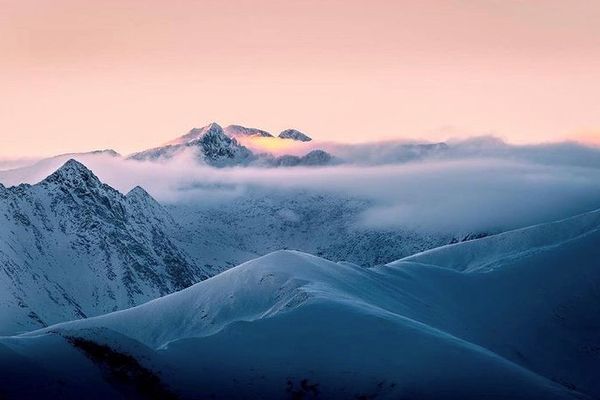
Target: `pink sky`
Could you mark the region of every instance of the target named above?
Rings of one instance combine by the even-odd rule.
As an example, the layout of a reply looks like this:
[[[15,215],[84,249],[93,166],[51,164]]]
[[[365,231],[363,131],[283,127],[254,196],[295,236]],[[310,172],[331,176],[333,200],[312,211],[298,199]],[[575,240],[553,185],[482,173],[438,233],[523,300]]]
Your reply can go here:
[[[15,157],[110,148],[126,153],[164,143],[194,127],[216,121],[224,125],[236,123],[276,132],[293,126],[321,140],[350,142],[408,138],[437,139],[492,133],[517,143],[561,140],[570,137],[600,144],[600,1],[513,1],[509,0],[451,1],[282,1],[0,0],[0,157]]]

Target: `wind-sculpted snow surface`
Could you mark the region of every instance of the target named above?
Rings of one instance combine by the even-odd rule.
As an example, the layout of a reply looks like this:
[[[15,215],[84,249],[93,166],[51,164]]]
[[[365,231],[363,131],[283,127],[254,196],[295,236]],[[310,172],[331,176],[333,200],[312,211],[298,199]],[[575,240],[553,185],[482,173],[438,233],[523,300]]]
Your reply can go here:
[[[532,254],[579,239],[597,230],[600,226],[600,210],[591,212],[551,223],[541,224],[496,235],[485,240],[479,240],[461,244],[459,251],[452,245],[437,248],[419,253],[405,258],[389,265],[400,265],[408,261],[445,267],[456,270],[469,272],[473,271],[486,272],[503,265],[513,259],[517,259],[527,254]]]
[[[137,187],[125,195],[100,182],[94,174],[81,164],[72,160],[40,183],[7,188],[0,187],[0,307],[0,335],[30,330],[61,321],[92,316],[129,307],[186,287],[207,276],[206,271],[199,270],[167,235],[165,230],[174,230],[175,223],[166,211],[142,189]]]
[[[600,265],[600,222],[600,210],[569,219],[441,248],[369,270],[350,263],[334,263],[318,257],[294,251],[279,251],[243,264],[186,289],[136,307],[98,317],[60,324],[29,334],[0,340],[1,379],[23,376],[30,380],[29,392],[43,384],[45,394],[76,398],[81,392],[82,375],[97,391],[85,392],[93,398],[94,393],[144,397],[138,381],[148,377],[165,393],[182,398],[287,398],[534,399],[599,398],[600,386],[595,376],[600,368]],[[128,374],[115,384],[120,370],[113,360],[122,360]],[[10,366],[24,359],[30,364],[26,371],[14,371]],[[3,386],[5,397],[20,393],[11,386]],[[45,373],[44,367],[57,364],[57,368]]]

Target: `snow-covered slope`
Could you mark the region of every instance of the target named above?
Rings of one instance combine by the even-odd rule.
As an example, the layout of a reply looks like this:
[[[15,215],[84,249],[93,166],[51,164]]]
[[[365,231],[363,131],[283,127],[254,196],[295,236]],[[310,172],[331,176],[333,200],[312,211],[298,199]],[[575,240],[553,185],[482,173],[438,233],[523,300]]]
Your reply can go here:
[[[363,227],[358,223],[362,213],[372,205],[368,202],[360,199],[330,194],[323,194],[302,190],[262,190],[258,188],[247,190],[243,195],[226,202],[199,202],[170,205],[166,208],[176,221],[179,228],[172,235],[200,265],[209,265],[215,268],[230,267],[280,249],[293,249],[317,255],[335,261],[347,261],[364,266],[373,266],[387,263],[403,257],[446,244],[461,237],[456,238],[449,234],[428,234],[399,229],[389,230]]]
[[[315,398],[508,399],[599,398],[600,386],[596,377],[600,364],[598,353],[600,346],[600,247],[600,210],[570,219],[442,248],[373,269],[365,269],[349,263],[334,263],[309,254],[281,250],[231,269],[184,290],[131,309],[81,321],[65,323],[19,337],[0,340],[7,358],[25,357],[34,362],[36,374],[44,363],[53,363],[63,352],[70,354],[74,348],[87,357],[81,369],[96,367],[106,372],[106,364],[93,355],[94,346],[105,346],[112,352],[130,357],[160,379],[161,386],[184,398]],[[77,393],[69,375],[61,390]],[[473,268],[468,266],[489,265],[491,256],[495,258],[494,268]],[[55,353],[38,353],[54,342]],[[53,379],[44,373],[33,380]],[[102,389],[114,388],[107,379]]]
[[[595,376],[600,367],[600,254],[600,210],[557,222],[540,225],[429,251],[393,263],[382,270],[395,270],[428,283],[437,298],[435,311],[422,321],[489,349],[497,354],[564,385],[589,394],[596,398],[600,397],[600,384]],[[444,280],[436,277],[447,276]]]
[[[240,143],[237,139],[271,139],[277,141],[291,140],[305,142],[312,140],[311,138],[298,131],[292,129],[284,131],[276,138],[266,131],[255,128],[249,128],[238,125],[229,125],[224,129],[214,122],[204,127],[193,129],[186,134],[169,142],[163,146],[132,154],[128,158],[134,160],[157,160],[173,158],[188,150],[195,151],[200,159],[210,165],[219,167],[230,166],[243,166],[250,165],[268,167],[315,166],[331,165],[340,161],[324,150],[313,150],[302,156],[291,155],[275,156],[267,152],[254,152]]]
[[[39,184],[0,189],[0,258],[3,268],[0,272],[4,303],[0,308],[7,311],[0,315],[0,335],[34,329],[44,325],[86,316],[91,316],[135,305],[184,287],[236,265],[281,248],[291,248],[315,253],[334,260],[345,260],[367,266],[380,264],[452,241],[449,235],[423,235],[407,231],[380,231],[354,227],[355,219],[369,205],[359,200],[294,191],[251,191],[229,202],[170,205],[165,209],[139,187],[124,196],[101,182],[81,164],[70,161],[56,173]],[[164,276],[165,267],[183,264],[184,278]]]
[[[269,132],[256,128],[250,128],[239,125],[229,125],[224,128],[225,134],[232,137],[261,137],[272,138],[273,136]]]
[[[94,174],[80,163],[70,160],[54,173],[39,183],[6,188],[0,185],[0,309],[0,333],[11,333],[33,329],[60,321],[96,315],[132,306],[188,286],[207,276],[206,271],[197,268],[165,232],[176,230],[175,223],[166,210],[138,186],[125,195],[100,182]]]
[[[220,167],[232,165],[243,165],[252,161],[256,158],[250,150],[238,143],[236,139],[225,134],[222,127],[215,123],[212,123],[202,128],[194,128],[188,133],[178,138],[164,146],[133,154],[128,158],[136,160],[154,160],[171,158],[182,153],[183,151],[190,150],[196,151],[200,159],[210,165]]]
[[[468,272],[474,271],[487,272],[513,259],[517,259],[525,254],[539,252],[549,248],[562,245],[566,242],[579,239],[600,227],[600,210],[599,210],[558,221],[532,226],[499,234],[491,237],[460,244],[459,251],[452,245],[437,248],[405,258],[389,265],[401,264],[408,261],[445,267]]]
[[[220,137],[224,133],[222,128],[218,123],[212,122],[205,126],[200,128],[195,128],[191,129],[188,133],[177,138],[167,143],[167,145],[183,145],[195,142],[201,139],[206,136],[211,137]]]
[[[278,137],[282,139],[289,139],[303,142],[307,142],[312,140],[312,138],[305,134],[295,129],[286,129],[279,134]]]

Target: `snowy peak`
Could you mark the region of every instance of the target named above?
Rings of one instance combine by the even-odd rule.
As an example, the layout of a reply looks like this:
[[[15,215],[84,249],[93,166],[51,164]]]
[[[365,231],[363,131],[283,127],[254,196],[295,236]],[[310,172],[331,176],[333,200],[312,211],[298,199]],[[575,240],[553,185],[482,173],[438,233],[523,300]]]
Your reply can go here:
[[[286,129],[279,134],[278,137],[282,139],[289,139],[304,142],[308,142],[312,140],[312,138],[311,138],[305,134],[295,129]]]
[[[147,191],[140,186],[135,186],[134,188],[129,191],[126,195],[127,198],[134,199],[145,199],[152,198],[147,192]]]
[[[227,165],[231,163],[243,163],[252,157],[252,153],[245,147],[239,144],[236,139],[227,136],[219,125],[213,123],[207,128],[203,128],[204,132],[200,138],[187,142],[187,146],[199,146],[205,161],[212,165],[219,166]]]
[[[221,142],[230,143],[232,139],[226,135],[224,131],[221,126],[215,123],[212,123],[207,126],[199,129],[192,129],[191,133],[193,133],[197,136],[186,143],[191,144],[198,142],[206,143],[211,142]]]
[[[201,128],[194,128],[184,135],[168,143],[164,146],[151,149],[130,155],[128,159],[145,160],[170,159],[190,149],[197,153],[199,159],[212,166],[220,167],[245,165],[282,166],[327,165],[333,160],[333,156],[324,151],[314,151],[302,157],[290,155],[281,157],[275,157],[268,153],[255,153],[243,144],[243,139],[252,138],[267,138],[308,142],[313,139],[296,129],[286,129],[276,138],[268,132],[257,128],[250,128],[239,125],[229,125],[224,129],[218,124],[213,122]]]
[[[88,187],[101,185],[101,183],[94,173],[81,163],[73,159],[70,159],[57,170],[41,182],[44,183],[50,183],[61,184],[72,187]]]
[[[248,149],[240,144],[236,139],[231,137],[226,134],[221,126],[214,122],[204,127],[192,129],[189,133],[171,142],[165,146],[152,149],[133,154],[127,158],[138,160],[169,159],[188,149],[192,149],[198,152],[198,157],[203,161],[210,165],[220,167],[231,165],[247,164],[254,159],[253,153]]]
[[[188,133],[168,143],[172,145],[184,144],[199,140],[206,136],[210,136],[217,137],[225,136],[223,129],[219,124],[213,122],[203,127],[191,129]]]
[[[206,137],[222,137],[226,136],[224,132],[222,127],[218,124],[214,122],[198,130],[200,134],[199,140],[200,139]]]
[[[233,137],[273,137],[273,135],[266,131],[256,128],[250,128],[239,125],[230,125],[223,129],[226,135]]]
[[[0,320],[0,334],[38,327],[64,320],[87,317],[133,306],[193,284],[205,276],[171,236],[177,227],[170,214],[143,189],[137,186],[125,196],[115,189],[103,183],[84,164],[70,160],[38,184],[14,186],[0,191]]]
[[[127,193],[125,197],[128,201],[144,205],[160,205],[146,190],[139,186],[136,186]]]
[[[125,197],[127,201],[131,206],[140,208],[140,212],[151,211],[155,214],[166,214],[163,208],[146,190],[139,186],[136,186],[127,193]]]

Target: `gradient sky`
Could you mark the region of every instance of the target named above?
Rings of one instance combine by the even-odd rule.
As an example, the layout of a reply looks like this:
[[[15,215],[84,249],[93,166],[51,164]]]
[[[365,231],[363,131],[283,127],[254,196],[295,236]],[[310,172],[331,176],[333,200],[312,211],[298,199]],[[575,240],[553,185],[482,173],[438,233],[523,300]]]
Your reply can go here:
[[[492,133],[516,143],[578,139],[600,144],[600,1],[512,1],[508,0],[434,1],[390,1],[321,0],[317,1],[53,0],[0,0],[0,157],[15,157],[109,148],[125,153],[161,144],[195,127],[214,121],[224,124],[237,123],[277,132],[290,126],[300,129],[317,139],[350,142],[407,138],[438,139]]]

